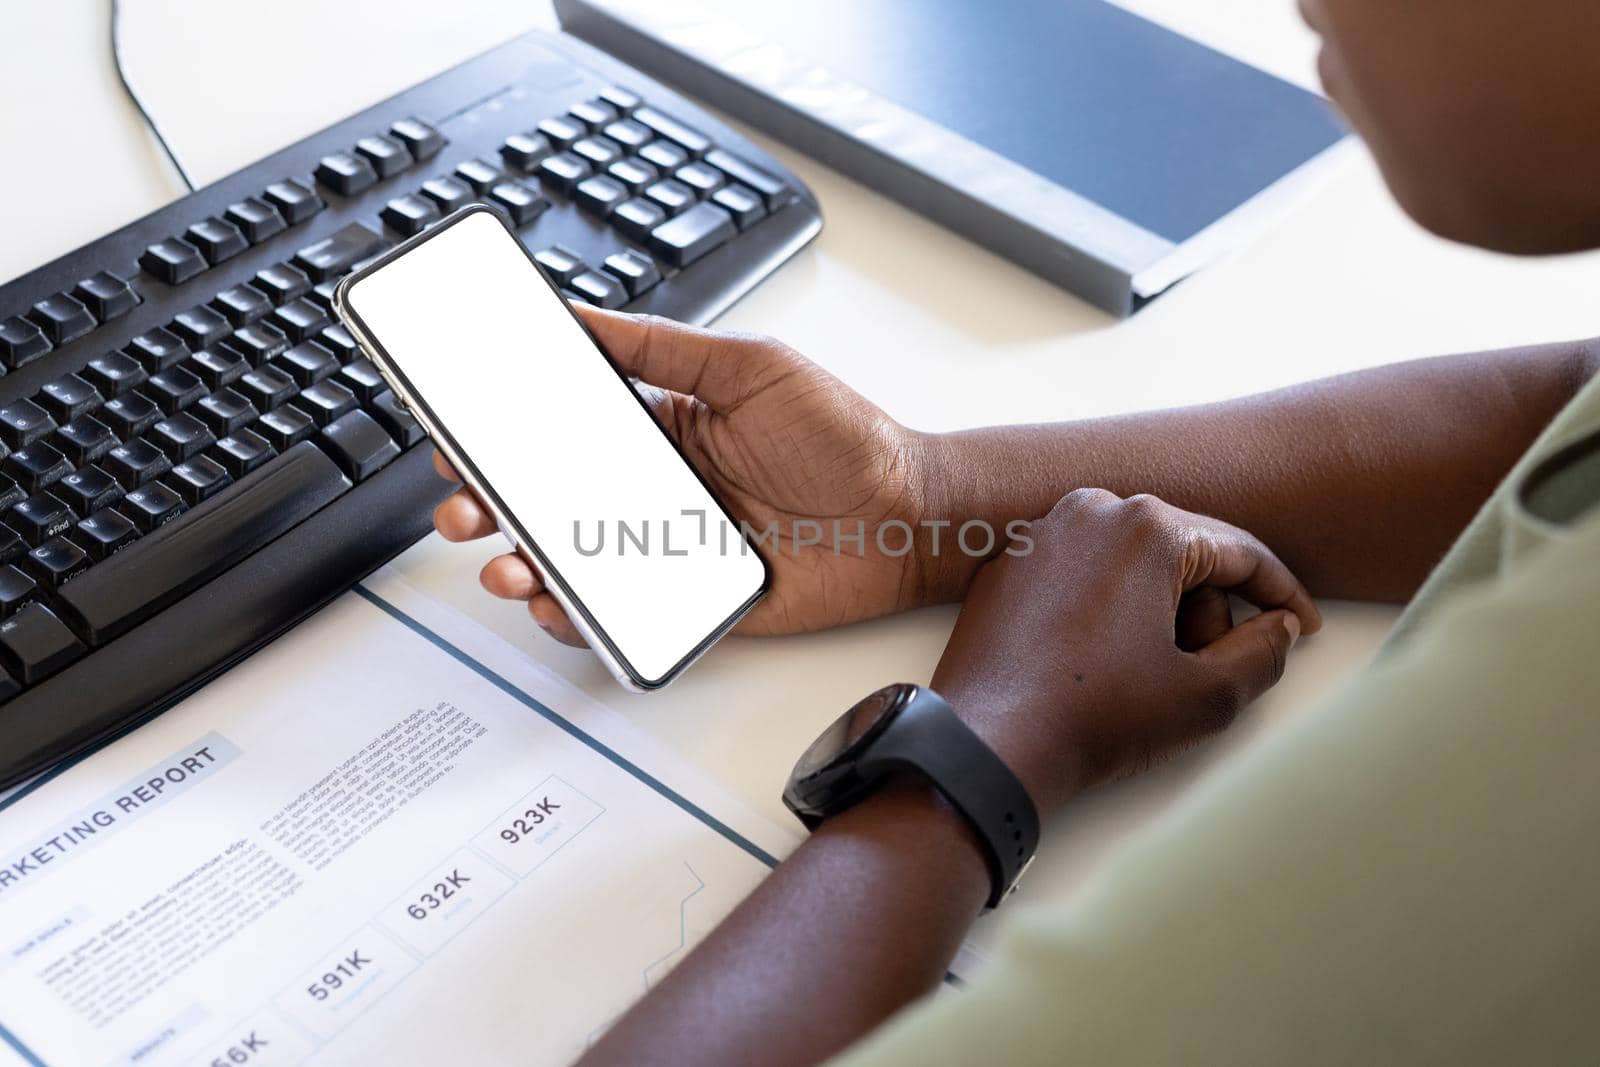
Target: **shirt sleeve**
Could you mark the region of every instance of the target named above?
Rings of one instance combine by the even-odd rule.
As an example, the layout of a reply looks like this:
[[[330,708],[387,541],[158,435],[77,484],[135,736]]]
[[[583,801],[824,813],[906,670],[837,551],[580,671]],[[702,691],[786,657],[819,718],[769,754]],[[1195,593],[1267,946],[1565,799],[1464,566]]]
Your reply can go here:
[[[1070,907],[1019,914],[1006,932],[991,967],[961,995],[931,998],[906,1011],[837,1062],[854,1067],[909,1064],[1228,1064],[1600,1062],[1594,974],[1600,951],[1600,523],[1592,517],[1504,575],[1459,594],[1392,656],[1226,769],[1110,861]]]

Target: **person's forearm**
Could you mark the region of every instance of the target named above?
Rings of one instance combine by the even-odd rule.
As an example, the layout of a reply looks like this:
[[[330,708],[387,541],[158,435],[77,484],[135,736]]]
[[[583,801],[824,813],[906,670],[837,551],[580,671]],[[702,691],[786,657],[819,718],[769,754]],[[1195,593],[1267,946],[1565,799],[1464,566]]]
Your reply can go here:
[[[1317,595],[1391,601],[1407,599],[1499,481],[1554,415],[1600,367],[1600,344],[1578,343],[1424,360],[1366,370],[1255,396],[1197,407],[1045,426],[1002,427],[926,437],[929,518],[949,520],[944,550],[924,567],[926,601],[959,600],[978,561],[953,550],[951,538],[962,522],[980,518],[1000,530],[1011,520],[1038,518],[1075,487],[1100,487],[1124,495],[1150,492],[1177,506],[1220,518],[1257,534]]]
[[[760,1063],[773,1066],[815,1064],[848,1046],[901,1007],[936,986],[991,889],[987,868],[968,824],[926,786],[906,785],[886,789],[829,822],[788,859],[658,986],[604,1035],[580,1062],[588,1067],[600,1064]]]

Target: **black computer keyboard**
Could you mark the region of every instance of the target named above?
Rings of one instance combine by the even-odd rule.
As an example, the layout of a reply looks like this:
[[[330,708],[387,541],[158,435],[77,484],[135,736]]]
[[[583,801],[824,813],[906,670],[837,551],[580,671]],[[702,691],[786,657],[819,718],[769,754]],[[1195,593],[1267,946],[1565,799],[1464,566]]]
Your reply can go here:
[[[821,219],[810,193],[769,156],[664,87],[584,44],[560,35],[530,34],[465,63],[0,287],[0,789],[142,722],[303,618],[420,537],[448,486],[431,472],[429,444],[329,311],[331,289],[342,274],[469,201],[499,206],[544,268],[577,300],[702,322],[714,317],[817,233]]]

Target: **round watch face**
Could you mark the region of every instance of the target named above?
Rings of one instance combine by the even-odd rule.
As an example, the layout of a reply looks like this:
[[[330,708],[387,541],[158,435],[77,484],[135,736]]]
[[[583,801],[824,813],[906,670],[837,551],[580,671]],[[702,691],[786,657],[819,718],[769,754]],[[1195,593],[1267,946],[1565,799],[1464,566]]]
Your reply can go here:
[[[877,691],[860,701],[825,730],[800,758],[794,772],[797,778],[807,777],[849,755],[852,749],[863,746],[892,720],[892,713],[904,703],[907,686],[893,685]]]

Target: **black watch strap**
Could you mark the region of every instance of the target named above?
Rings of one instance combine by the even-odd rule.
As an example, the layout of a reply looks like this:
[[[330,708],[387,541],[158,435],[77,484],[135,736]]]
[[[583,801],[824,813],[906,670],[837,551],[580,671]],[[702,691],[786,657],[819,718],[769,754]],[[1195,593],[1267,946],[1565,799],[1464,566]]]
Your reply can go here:
[[[876,743],[863,755],[856,768],[863,779],[877,779],[895,769],[912,769],[927,778],[969,822],[987,847],[993,889],[986,906],[992,910],[1012,891],[1037,850],[1040,828],[1037,812],[1029,794],[1013,772],[976,733],[959,718],[944,699],[930,689],[919,687]]]

